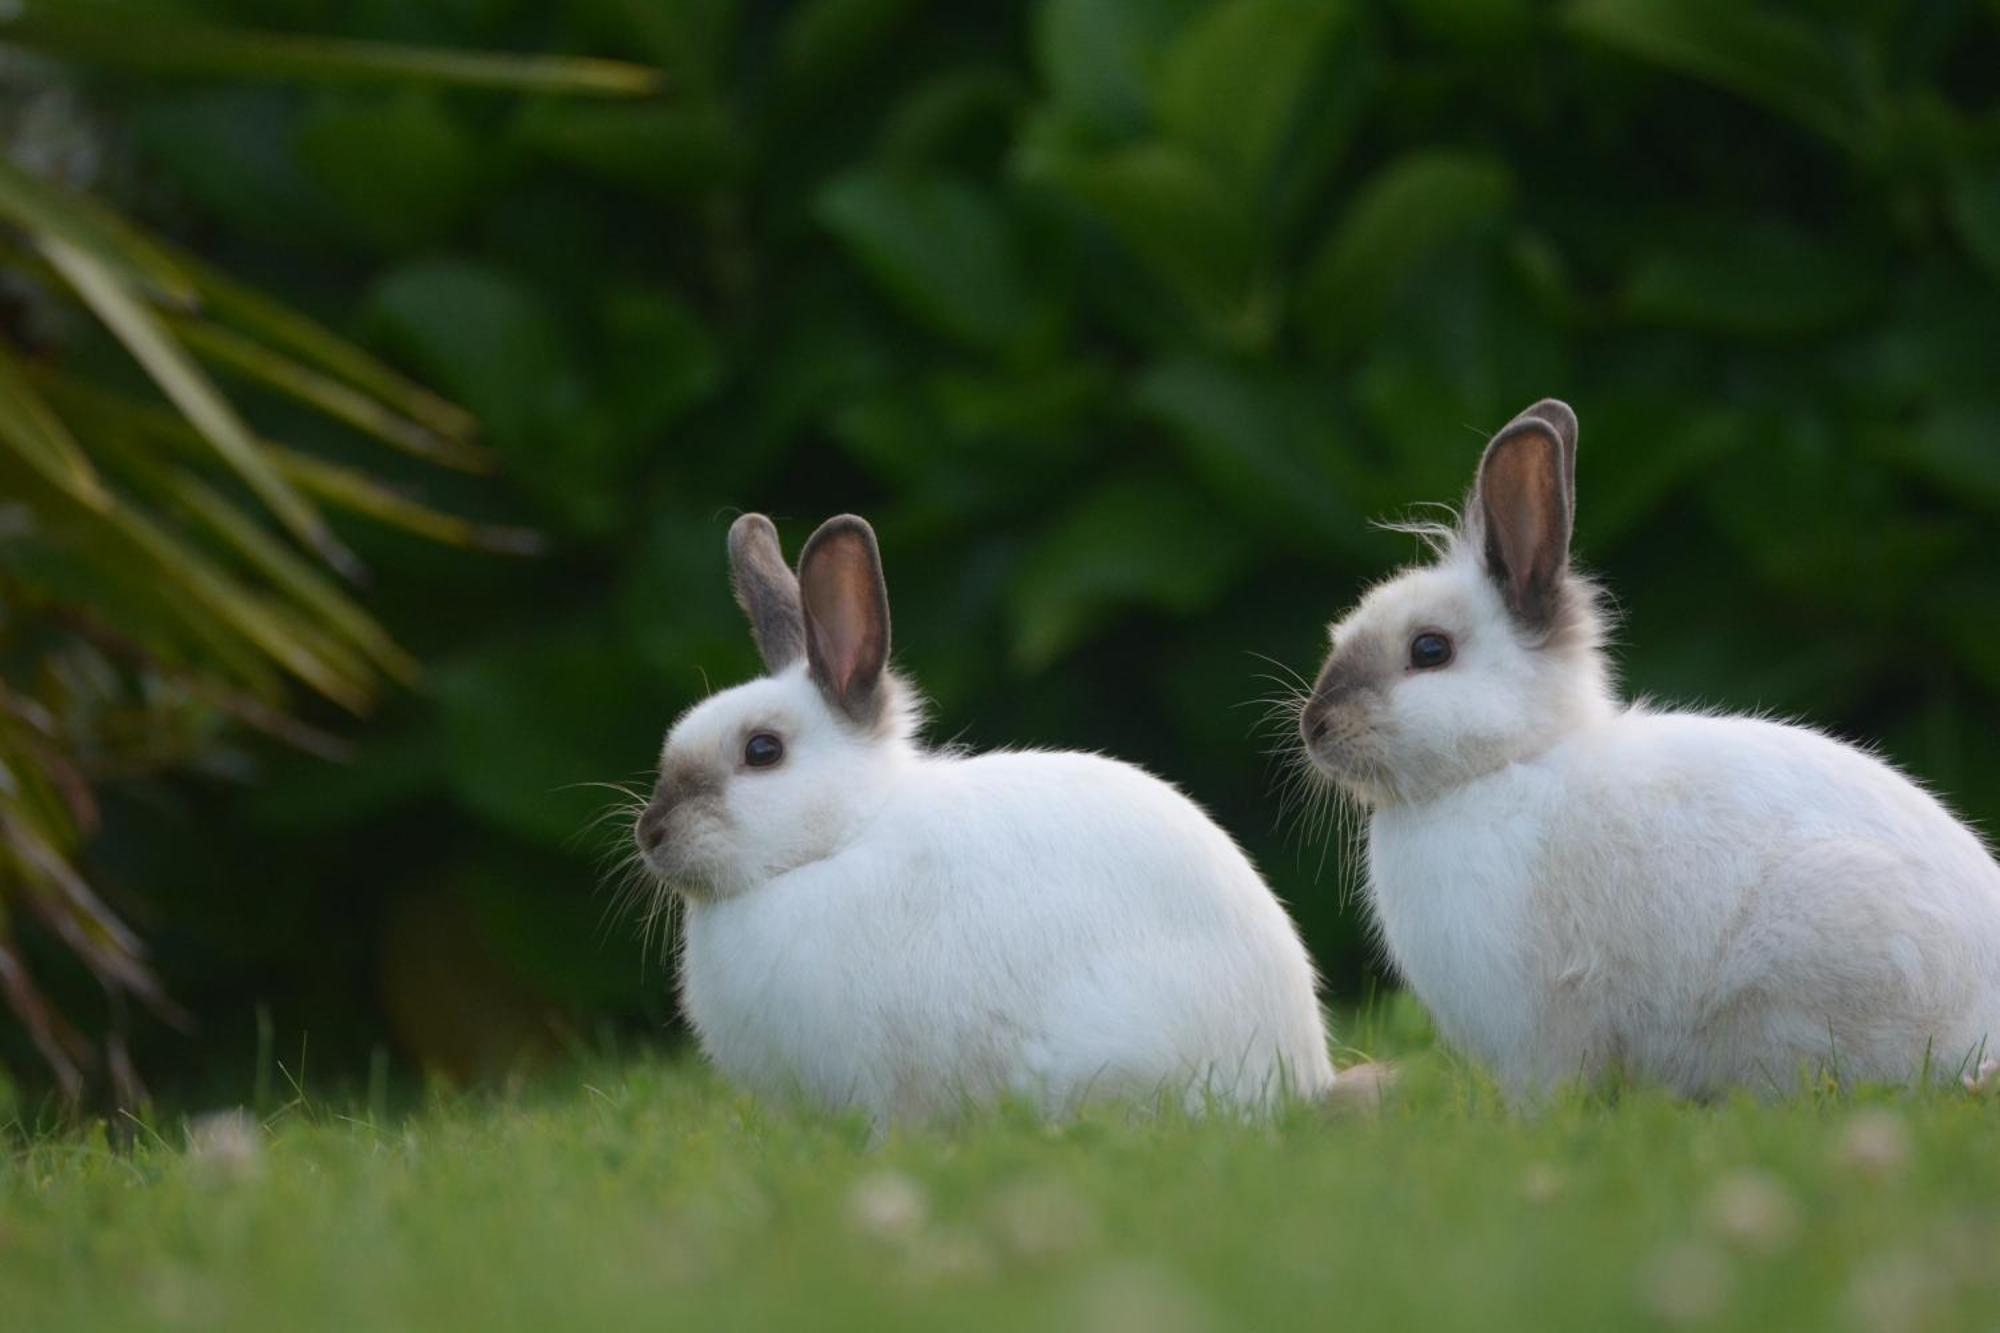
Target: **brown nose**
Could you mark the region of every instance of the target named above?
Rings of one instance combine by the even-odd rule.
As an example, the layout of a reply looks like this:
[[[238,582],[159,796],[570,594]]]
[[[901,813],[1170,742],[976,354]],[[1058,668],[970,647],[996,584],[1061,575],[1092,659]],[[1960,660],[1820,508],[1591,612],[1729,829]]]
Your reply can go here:
[[[656,851],[665,838],[667,817],[669,812],[666,807],[651,803],[641,814],[635,827],[635,839],[642,850],[649,853]]]
[[[635,840],[643,852],[652,853],[657,851],[667,837],[667,826],[674,804],[663,783],[656,787],[651,799],[636,821],[634,832]]]
[[[1330,714],[1338,707],[1362,691],[1366,687],[1348,665],[1336,658],[1326,664],[1315,683],[1313,691],[1300,713],[1300,733],[1308,745],[1316,745],[1325,739],[1330,727]]]
[[[1308,705],[1301,715],[1300,722],[1301,735],[1308,745],[1316,745],[1324,739],[1329,725],[1324,706],[1316,702]]]

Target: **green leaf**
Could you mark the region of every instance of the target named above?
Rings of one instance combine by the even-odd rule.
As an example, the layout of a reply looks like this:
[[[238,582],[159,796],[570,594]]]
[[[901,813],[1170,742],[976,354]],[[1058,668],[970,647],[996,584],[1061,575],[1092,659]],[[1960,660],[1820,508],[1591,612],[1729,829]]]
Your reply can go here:
[[[656,756],[658,736],[672,715],[657,679],[614,639],[603,622],[582,622],[552,628],[543,623],[433,670],[430,679],[442,713],[446,770],[453,794],[465,808],[497,829],[553,847],[573,846],[612,799],[597,782],[630,773]]]
[[[185,472],[175,472],[167,481],[177,501],[206,525],[277,590],[291,597],[312,619],[353,644],[388,675],[405,685],[414,682],[420,672],[416,661],[391,638],[376,621],[336,585],[278,541],[257,522],[202,481]]]
[[[1045,0],[1037,9],[1034,30],[1035,48],[1041,73],[1065,119],[1097,142],[1110,142],[1140,134],[1151,123],[1153,78],[1162,53],[1187,16],[1200,10],[1199,0]]]
[[[1988,164],[1983,171],[1969,166],[1955,173],[1947,188],[1946,213],[1966,250],[1992,281],[2000,282],[2000,165]]]
[[[881,127],[879,156],[885,161],[908,169],[982,159],[995,145],[1009,141],[1030,92],[1018,75],[1004,66],[977,64],[948,70],[921,83],[900,100]]]
[[[1366,542],[1368,517],[1350,499],[1355,486],[1341,471],[1351,450],[1334,432],[1326,401],[1278,372],[1236,367],[1212,360],[1188,358],[1164,363],[1139,379],[1136,400],[1139,410],[1168,430],[1188,463],[1216,499],[1233,509],[1236,523],[1253,525],[1273,543],[1323,560],[1330,549],[1374,557]]]
[[[1579,34],[1638,59],[1730,89],[1845,147],[1859,147],[1876,116],[1864,69],[1843,56],[1819,30],[1770,6],[1730,0],[1572,0],[1565,13],[1567,24]]]
[[[442,465],[472,471],[492,471],[492,455],[470,443],[479,425],[471,413],[403,376],[367,352],[308,317],[196,261],[175,254],[174,258],[188,267],[208,314],[236,325],[260,340],[344,381],[390,410],[414,421],[435,435],[435,448],[425,456]]]
[[[160,576],[178,585],[223,623],[310,687],[354,713],[364,713],[373,705],[376,692],[374,674],[307,623],[270,602],[232,576],[193,545],[129,506],[117,513],[118,530],[142,551]]]
[[[303,492],[333,507],[449,545],[512,555],[538,555],[546,545],[538,532],[518,527],[480,523],[433,508],[362,471],[262,440],[258,441],[285,476]],[[128,436],[138,450],[168,449],[188,458],[205,457],[209,450],[199,434],[179,415],[130,400],[69,377],[40,373],[34,380],[65,413],[109,448]]]
[[[1297,319],[1328,348],[1345,349],[1365,340],[1403,286],[1441,251],[1504,216],[1513,201],[1512,178],[1504,165],[1483,155],[1433,150],[1409,154],[1382,167],[1362,185],[1307,267],[1298,299]]]
[[[51,262],[216,451],[296,536],[335,568],[348,575],[358,571],[358,563],[332,533],[314,507],[285,480],[229,404],[167,328],[163,321],[127,288],[116,271],[89,254],[49,237],[40,246]]]
[[[751,164],[751,145],[727,109],[714,105],[674,106],[603,106],[548,102],[525,108],[515,131],[521,143],[531,151],[575,167],[601,180],[669,200],[739,182]]]
[[[786,12],[776,36],[778,63],[787,96],[800,101],[809,101],[832,90],[859,67],[884,52],[892,36],[918,6],[916,0],[806,0]]]
[[[1224,0],[1190,22],[1166,52],[1158,75],[1156,105],[1159,126],[1168,137],[1201,153],[1235,187],[1261,196],[1270,182],[1281,155],[1309,114],[1323,111],[1312,98],[1328,39],[1353,18],[1346,0]]]
[[[1242,529],[1219,519],[1211,502],[1187,486],[1161,478],[1139,478],[1099,487],[1066,513],[1037,545],[1012,586],[1010,599],[1015,660],[1025,670],[1042,670],[1097,631],[1109,629],[1110,612],[1124,606],[1146,606],[1184,617],[1211,605],[1245,564],[1249,550]]]
[[[542,555],[548,545],[540,533],[525,527],[478,522],[433,508],[379,481],[364,472],[280,448],[275,454],[286,475],[303,490],[331,506],[452,546],[514,556]]]
[[[464,261],[444,260],[409,265],[382,279],[367,305],[385,340],[479,413],[509,470],[529,494],[556,511],[564,529],[610,538],[642,498],[641,475],[663,459],[656,441],[630,427],[603,394],[595,361],[587,374],[578,362],[576,341],[540,289],[509,270]]]
[[[4,995],[10,1010],[54,1075],[66,1101],[75,1102],[83,1090],[83,1076],[77,1060],[88,1049],[35,984],[4,922],[0,917],[0,995]]]
[[[1930,414],[1914,431],[1899,432],[1884,441],[1879,451],[1884,460],[1932,481],[1949,495],[1977,503],[1993,514],[2000,515],[2000,404],[1944,404]]]
[[[180,305],[193,305],[196,287],[183,265],[156,243],[92,201],[54,188],[18,167],[5,156],[0,156],[0,216],[11,220],[33,236],[58,240],[129,276],[139,278],[166,299]]]
[[[1661,505],[1692,488],[1691,484],[1724,463],[1725,456],[1748,445],[1755,433],[1740,414],[1723,410],[1690,410],[1689,406],[1640,397],[1605,404],[1586,413],[1593,437],[1617,442],[1623,451],[1615,457],[1599,455],[1604,465],[1586,474],[1585,501],[1579,505],[1579,529],[1593,551],[1606,552],[1646,531]]]
[[[457,51],[321,37],[308,37],[212,26],[181,17],[170,20],[150,18],[127,7],[82,0],[21,0],[0,15],[0,39],[69,60],[156,74],[287,82],[328,81],[347,83],[378,81],[594,96],[642,96],[659,91],[658,72],[623,62],[587,58]]]
[[[1067,195],[1098,220],[1169,290],[1203,319],[1217,340],[1227,346],[1257,346],[1269,339],[1272,312],[1258,278],[1258,239],[1243,194],[1230,189],[1212,168],[1186,148],[1156,140],[1099,153],[1052,146],[1036,147],[1022,158],[1023,177]]]
[[[1751,336],[1792,336],[1820,331],[1850,320],[1871,304],[1880,293],[1879,267],[1867,257],[1846,253],[1777,223],[1684,223],[1672,229],[1673,241],[1643,257],[1622,291],[1623,308],[1635,320],[1728,335]]]
[[[415,88],[361,97],[321,98],[308,107],[294,132],[292,148],[305,172],[332,200],[351,231],[386,253],[437,245],[475,204],[481,170],[475,138],[446,110],[440,93]]]
[[[885,292],[911,315],[941,333],[978,350],[1020,355],[1049,340],[1056,314],[1033,281],[1010,217],[995,197],[977,185],[945,175],[863,170],[838,178],[819,198],[818,216]]]
[[[218,326],[189,318],[170,321],[173,332],[190,348],[207,360],[304,404],[414,456],[441,463],[461,458],[461,447],[385,407],[376,398],[315,371],[248,338]]]
[[[101,510],[109,503],[102,483],[87,454],[34,388],[5,344],[0,342],[0,439],[48,480],[89,508]]]
[[[721,346],[691,305],[662,290],[633,289],[612,294],[603,307],[606,338],[602,378],[607,395],[615,400],[619,417],[635,432],[650,435],[665,431],[679,422],[692,408],[716,395],[728,367]]]
[[[534,291],[504,271],[455,259],[411,264],[384,277],[372,292],[367,306],[394,344],[473,409],[492,435],[512,449],[533,437],[548,393],[573,375],[550,313]]]
[[[564,20],[587,16],[587,22],[576,26],[576,30],[603,34],[602,45],[622,51],[630,50],[660,64],[669,87],[705,101],[725,90],[736,72],[733,59],[738,47],[745,4],[738,0],[583,0],[567,9]]]

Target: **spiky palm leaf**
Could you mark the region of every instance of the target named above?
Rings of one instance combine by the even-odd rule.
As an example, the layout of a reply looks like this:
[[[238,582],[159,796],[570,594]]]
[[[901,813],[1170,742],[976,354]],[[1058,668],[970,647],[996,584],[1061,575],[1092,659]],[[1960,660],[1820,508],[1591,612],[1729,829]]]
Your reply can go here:
[[[290,449],[257,435],[213,378],[210,369],[253,382],[393,448],[443,467],[482,472],[493,466],[467,414],[296,311],[227,279],[97,202],[0,158],[0,267],[104,327],[158,391],[151,401],[72,373],[12,330],[0,327],[0,994],[70,1096],[80,1092],[97,1051],[38,988],[20,953],[18,925],[31,917],[79,958],[120,1011],[128,997],[177,1019],[136,935],[89,884],[78,863],[97,821],[96,782],[187,761],[229,725],[256,728],[323,755],[338,754],[339,741],[291,715],[299,686],[360,714],[417,666],[346,589],[360,568],[325,516],[339,510],[460,546],[515,553],[534,549],[532,533],[478,524],[434,509],[360,470]],[[651,71],[612,62],[438,51],[239,31],[149,18],[88,0],[15,5],[0,20],[0,39],[56,57],[236,78],[405,80],[592,95],[644,94],[655,86]],[[104,1038],[104,1061],[121,1098],[137,1092],[117,1031]]]

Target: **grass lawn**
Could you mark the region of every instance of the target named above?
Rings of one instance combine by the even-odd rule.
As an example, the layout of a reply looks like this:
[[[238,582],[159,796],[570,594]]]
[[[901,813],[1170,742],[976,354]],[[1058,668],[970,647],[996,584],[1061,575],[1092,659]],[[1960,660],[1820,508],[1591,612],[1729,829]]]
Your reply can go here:
[[[1928,1329],[2000,1327],[2000,1099],[1956,1093],[1807,1094],[1787,1105],[1683,1106],[1651,1094],[1580,1098],[1530,1119],[1507,1113],[1481,1079],[1411,1035],[1406,1009],[1402,1032],[1361,1032],[1407,1059],[1405,1081],[1379,1116],[1303,1109],[1268,1127],[1106,1110],[1057,1129],[1015,1112],[873,1145],[863,1125],[803,1119],[750,1104],[688,1059],[610,1065],[508,1097],[443,1097],[393,1122],[301,1102],[269,1117],[163,1124],[118,1147],[103,1132],[5,1133],[0,1169],[0,1327],[8,1330],[255,1329],[1061,1328],[1161,1331],[1219,1328],[1590,1329],[1649,1327]]]

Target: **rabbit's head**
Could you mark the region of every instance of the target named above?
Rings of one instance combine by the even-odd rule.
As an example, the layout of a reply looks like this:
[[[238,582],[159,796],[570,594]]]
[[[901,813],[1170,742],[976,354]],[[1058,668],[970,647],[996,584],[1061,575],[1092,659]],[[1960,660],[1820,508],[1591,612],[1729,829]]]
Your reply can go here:
[[[745,514],[729,530],[733,587],[768,671],[766,676],[711,696],[678,718],[665,739],[655,788],[633,831],[645,863],[661,880],[697,899],[726,897],[829,855],[850,841],[901,768],[914,758],[914,709],[909,691],[887,667],[890,639],[888,602],[875,535],[864,519],[846,514],[826,521],[805,544],[796,576],[786,567],[772,522],[760,514]]]
[[[1544,399],[1515,418],[1489,442],[1458,526],[1435,533],[1436,561],[1401,572],[1373,588],[1330,632],[1331,651],[1299,713],[1301,739],[1312,763],[1350,795],[1372,806],[1428,798],[1539,752],[1566,733],[1611,709],[1611,686],[1601,644],[1605,627],[1596,586],[1569,566],[1577,423],[1566,404]]]

